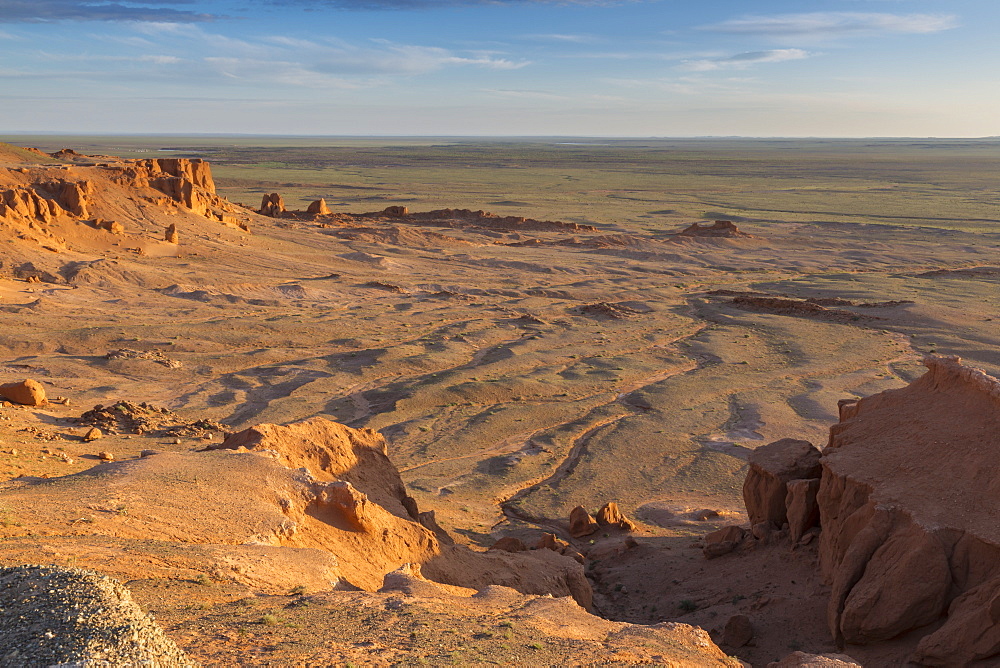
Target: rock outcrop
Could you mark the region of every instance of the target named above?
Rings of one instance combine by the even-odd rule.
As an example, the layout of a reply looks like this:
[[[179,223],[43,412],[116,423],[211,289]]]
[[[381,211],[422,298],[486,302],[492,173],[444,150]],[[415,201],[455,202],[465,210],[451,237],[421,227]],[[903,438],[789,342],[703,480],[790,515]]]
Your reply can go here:
[[[376,591],[386,574],[407,563],[418,564],[428,578],[446,584],[478,589],[492,584],[507,586],[527,594],[569,596],[586,609],[593,603],[590,586],[575,556],[545,549],[514,553],[501,550],[480,552],[456,544],[406,493],[398,472],[387,457],[385,440],[375,431],[351,428],[319,418],[286,426],[258,424],[200,452],[150,454],[138,459],[109,462],[82,473],[61,478],[59,485],[41,484],[35,479],[18,479],[0,484],[0,503],[35,510],[20,523],[0,527],[0,560],[8,552],[44,555],[48,549],[79,557],[80,566],[95,567],[118,577],[133,579],[155,553],[158,572],[171,576],[193,569],[276,592],[301,584],[324,590],[340,584]],[[82,508],[116,508],[117,498],[129,498],[125,523],[114,513],[98,514],[85,523],[74,522]]]
[[[12,402],[29,406],[39,406],[43,405],[47,402],[44,388],[39,382],[32,379],[27,379],[23,381],[0,385],[0,396]]]
[[[571,510],[569,518],[569,533],[574,538],[579,538],[591,535],[597,531],[600,527],[598,523],[583,506],[577,506]]]
[[[679,236],[696,237],[735,238],[752,238],[752,235],[740,231],[731,221],[722,220],[718,220],[710,225],[703,225],[697,222],[677,233]]]
[[[596,521],[600,526],[618,529],[628,532],[633,532],[638,530],[638,526],[626,517],[620,510],[616,502],[609,502],[600,508],[596,516]]]
[[[991,503],[1000,493],[1000,381],[980,371],[963,366],[958,358],[927,358],[928,372],[908,387],[841,404],[841,422],[834,426],[822,461],[823,473],[818,496],[821,526],[820,563],[824,576],[833,586],[827,615],[832,634],[845,642],[866,643],[892,638],[945,617],[943,627],[923,637],[912,659],[926,665],[961,665],[1000,654],[1000,575],[1000,530]]]
[[[307,213],[315,215],[327,215],[331,213],[331,211],[326,203],[325,199],[321,199],[311,202],[307,209]]]
[[[961,364],[959,357],[924,359],[929,371],[907,387],[840,403],[840,422],[831,428],[829,442],[819,458],[806,442],[783,441],[758,449],[751,457],[751,470],[744,490],[751,522],[787,520],[792,538],[819,517],[819,569],[831,589],[826,618],[832,635],[840,644],[869,644],[890,640],[920,629],[927,629],[909,660],[925,666],[962,666],[1000,656],[1000,528],[993,505],[1000,496],[1000,380]],[[814,475],[817,458],[822,471],[818,480]]]
[[[236,226],[238,208],[217,195],[209,164],[199,159],[178,159],[123,160],[112,158],[98,160],[77,154],[63,153],[73,157],[70,165],[43,165],[0,169],[0,225],[13,228],[20,238],[32,240],[49,249],[58,251],[66,249],[67,232],[76,224],[83,223],[117,234],[123,234],[124,230],[119,222],[102,220],[101,216],[116,218],[125,214],[131,220],[146,219],[149,205],[164,209],[163,213],[175,214],[178,207],[213,221]]]
[[[263,196],[259,212],[262,215],[270,217],[280,217],[286,210],[282,197],[277,193],[272,193]]]
[[[789,484],[799,480],[818,479],[821,471],[820,460],[820,451],[807,441],[791,439],[783,439],[757,448],[751,452],[748,459],[749,469],[743,488],[743,497],[751,525],[763,522],[771,522],[781,528],[788,520],[788,507],[786,500],[790,493]],[[796,498],[801,493],[796,491]]]
[[[209,163],[199,159],[166,158],[162,159],[132,160],[99,165],[99,168],[119,184],[135,187],[150,187],[166,195],[169,201],[183,206],[205,217],[223,221],[226,212],[232,213],[235,207],[217,195]]]

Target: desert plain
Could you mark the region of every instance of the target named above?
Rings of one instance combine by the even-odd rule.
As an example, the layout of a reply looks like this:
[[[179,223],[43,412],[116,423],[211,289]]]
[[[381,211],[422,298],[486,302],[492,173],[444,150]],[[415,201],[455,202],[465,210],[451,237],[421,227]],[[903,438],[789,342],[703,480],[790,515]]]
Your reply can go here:
[[[32,219],[0,216],[0,384],[34,379],[44,386],[47,405],[0,407],[0,555],[4,566],[31,563],[94,570],[118,578],[190,660],[209,665],[636,665],[767,665],[797,651],[846,654],[865,666],[901,666],[944,614],[888,637],[831,635],[827,618],[831,581],[817,567],[822,539],[770,540],[706,560],[705,536],[725,526],[751,527],[742,491],[754,450],[785,438],[826,446],[841,403],[904,387],[924,375],[924,356],[955,356],[995,377],[1000,373],[1000,231],[997,140],[521,140],[18,136],[0,151],[0,189],[87,181],[82,207]],[[263,467],[257,454],[212,450],[198,466],[190,457],[258,424],[294,424],[313,417],[380,433],[405,489],[383,507],[410,497],[439,541],[481,553],[506,537],[533,547],[547,532],[570,545],[558,557],[579,564],[591,594],[548,599],[535,584],[497,592],[487,585],[517,584],[428,559],[422,574],[457,589],[438,589],[418,577],[378,594],[384,575],[412,561],[402,547],[373,558],[370,544],[299,539],[272,527],[270,491],[302,482]],[[577,505],[592,513],[611,501],[636,525],[572,536],[569,516]],[[207,167],[136,177],[129,161],[190,161]],[[704,629],[721,649],[718,656],[679,656],[702,636],[674,622]],[[316,571],[330,555],[278,555],[281,546],[331,553],[329,578]],[[752,622],[752,637],[737,641],[729,621],[742,615]],[[156,193],[170,177],[194,184],[186,191]],[[977,493],[956,479],[956,493]],[[239,578],[219,564],[240,564]]]

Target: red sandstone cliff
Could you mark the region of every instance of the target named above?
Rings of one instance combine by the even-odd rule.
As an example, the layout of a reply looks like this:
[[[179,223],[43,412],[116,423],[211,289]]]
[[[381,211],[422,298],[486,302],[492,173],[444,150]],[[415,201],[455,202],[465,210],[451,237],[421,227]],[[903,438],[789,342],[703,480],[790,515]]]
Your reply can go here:
[[[199,159],[166,158],[162,159],[124,160],[100,158],[85,162],[76,161],[71,164],[26,164],[0,168],[0,228],[6,228],[22,239],[36,242],[52,250],[64,250],[74,224],[89,222],[91,226],[112,231],[115,219],[124,215],[131,220],[148,216],[152,207],[164,213],[180,210],[214,221],[236,226],[240,209],[217,195],[209,164]]]
[[[817,522],[821,528],[819,556],[822,575],[831,588],[828,610],[829,629],[839,643],[870,644],[888,640],[919,629],[924,634],[909,661],[924,666],[961,666],[1000,655],[1000,527],[994,503],[1000,496],[1000,380],[965,365],[956,357],[925,359],[928,372],[905,388],[888,391],[856,401],[841,401],[840,422],[831,428],[830,440],[819,459],[821,471],[782,480],[780,472],[794,469],[794,461],[808,453],[801,448],[771,444],[771,457],[752,457],[744,494],[753,521],[787,521],[792,534],[803,532]],[[775,503],[784,494],[785,504]]]

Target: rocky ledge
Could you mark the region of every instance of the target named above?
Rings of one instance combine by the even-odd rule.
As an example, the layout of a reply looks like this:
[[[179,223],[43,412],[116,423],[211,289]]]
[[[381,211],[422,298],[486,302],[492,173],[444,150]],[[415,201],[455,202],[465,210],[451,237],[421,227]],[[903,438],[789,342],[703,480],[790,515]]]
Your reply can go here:
[[[840,401],[840,422],[832,427],[829,442],[821,455],[806,442],[785,440],[760,448],[753,454],[744,492],[755,535],[770,526],[786,524],[792,542],[814,539],[819,526],[819,560],[823,578],[831,588],[828,610],[829,629],[839,644],[869,645],[913,633],[920,638],[908,661],[925,667],[966,665],[1000,655],[1000,527],[993,502],[1000,498],[1000,381],[979,370],[962,365],[958,357],[927,357],[928,372],[905,388],[887,391],[864,399]]]

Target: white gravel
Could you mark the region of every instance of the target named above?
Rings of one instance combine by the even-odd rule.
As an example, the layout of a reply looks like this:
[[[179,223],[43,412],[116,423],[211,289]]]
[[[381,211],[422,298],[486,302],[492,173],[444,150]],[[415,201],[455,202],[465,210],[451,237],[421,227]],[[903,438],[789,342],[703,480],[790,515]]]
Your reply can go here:
[[[133,601],[128,590],[117,581],[90,571],[46,566],[25,565],[0,568],[0,668],[59,667],[64,668],[131,667],[168,668],[196,666]]]

